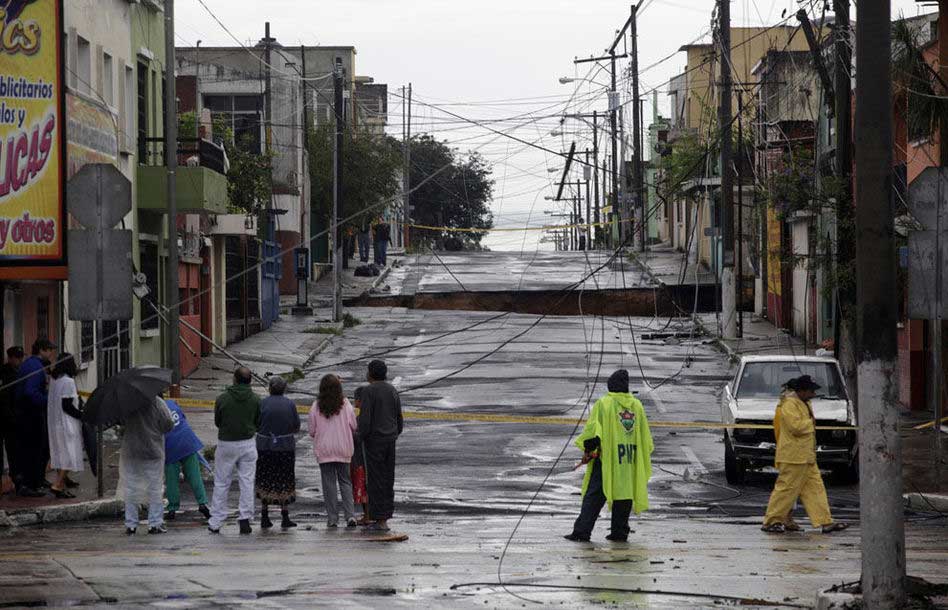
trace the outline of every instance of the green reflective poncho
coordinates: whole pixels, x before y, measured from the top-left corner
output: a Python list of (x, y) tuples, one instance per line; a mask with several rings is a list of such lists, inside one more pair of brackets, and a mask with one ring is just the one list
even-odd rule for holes
[[(647, 483), (651, 476), (651, 454), (654, 447), (644, 409), (641, 403), (629, 393), (609, 392), (596, 402), (582, 432), (576, 440), (576, 445), (582, 450), (585, 441), (597, 437), (601, 440), (599, 451), (602, 471), (603, 491), (611, 508), (614, 500), (633, 500), (633, 508), (636, 514), (648, 509)], [(582, 490), (585, 496), (592, 470), (591, 461), (585, 475)]]

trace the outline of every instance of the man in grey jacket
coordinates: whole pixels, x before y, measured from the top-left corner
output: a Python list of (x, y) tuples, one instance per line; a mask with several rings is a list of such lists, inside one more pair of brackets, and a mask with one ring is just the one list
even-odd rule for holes
[(364, 446), (369, 512), (375, 522), (366, 529), (372, 531), (389, 531), (387, 521), (392, 517), (394, 505), (395, 443), (404, 426), (400, 399), (396, 388), (386, 381), (387, 367), (381, 359), (369, 362), (367, 379), (370, 383), (362, 389), (361, 408), (358, 418), (358, 435)]
[(139, 521), (139, 506), (144, 503), (148, 506), (148, 534), (161, 534), (166, 532), (163, 521), (163, 483), (165, 448), (164, 435), (175, 426), (169, 409), (162, 397), (156, 397), (153, 408), (141, 409), (124, 422), (124, 433), (121, 450), (122, 474), (125, 486), (125, 522), (127, 535), (135, 535)]

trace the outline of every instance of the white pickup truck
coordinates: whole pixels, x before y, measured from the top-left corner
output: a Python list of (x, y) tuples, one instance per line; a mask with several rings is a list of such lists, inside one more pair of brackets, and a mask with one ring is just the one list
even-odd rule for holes
[[(832, 357), (802, 356), (745, 356), (741, 358), (735, 376), (722, 390), (721, 415), (723, 424), (772, 424), (783, 385), (792, 378), (807, 374), (822, 387), (811, 403), (817, 426), (856, 426), (856, 421), (853, 408), (844, 384), (838, 362)], [(733, 485), (743, 483), (748, 470), (773, 466), (776, 446), (773, 429), (735, 429), (724, 430), (726, 480)], [(855, 430), (817, 430), (816, 439), (817, 462), (821, 469), (829, 469), (843, 481), (854, 482), (858, 480), (858, 444)]]

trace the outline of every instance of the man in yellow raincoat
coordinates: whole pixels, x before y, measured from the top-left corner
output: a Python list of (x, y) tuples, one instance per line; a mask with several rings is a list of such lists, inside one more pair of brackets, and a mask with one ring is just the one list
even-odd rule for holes
[(848, 524), (833, 522), (823, 481), (816, 460), (815, 419), (809, 402), (820, 387), (807, 374), (786, 382), (787, 391), (782, 395), (777, 408), (774, 424), (777, 443), (775, 462), (779, 475), (769, 501), (762, 530), (771, 533), (785, 533), (789, 514), (798, 498), (803, 504), (812, 525), (821, 528), (824, 534), (845, 529)]
[(580, 515), (575, 521), (572, 533), (564, 537), (573, 541), (588, 541), (603, 506), (608, 502), (611, 510), (611, 532), (606, 538), (612, 541), (626, 541), (629, 533), (628, 519), (632, 510), (637, 514), (648, 509), (647, 483), (651, 475), (651, 454), (654, 447), (644, 409), (641, 403), (629, 393), (629, 374), (622, 368), (611, 375), (608, 382), (608, 393), (596, 402), (582, 432), (575, 442), (584, 452), (583, 463), (588, 463), (583, 485), (583, 500)]

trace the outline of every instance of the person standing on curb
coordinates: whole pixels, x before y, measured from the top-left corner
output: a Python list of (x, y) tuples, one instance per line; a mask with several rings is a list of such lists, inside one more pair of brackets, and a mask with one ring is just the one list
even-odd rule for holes
[(260, 400), (251, 389), (252, 374), (248, 367), (240, 366), (235, 371), (234, 384), (226, 389), (217, 399), (215, 405), (215, 424), (218, 428), (218, 443), (215, 453), (215, 474), (211, 513), (208, 528), (211, 533), (217, 534), (228, 513), (227, 506), (228, 493), (236, 470), (239, 483), (239, 530), (241, 534), (250, 534), (252, 530), (250, 523), (254, 513), (254, 483), (256, 464), (258, 457), (255, 437), (260, 423)]
[(373, 523), (366, 527), (368, 531), (390, 531), (387, 522), (393, 515), (396, 442), (403, 429), (403, 417), (399, 394), (395, 388), (386, 381), (387, 367), (381, 359), (369, 362), (367, 378), (369, 385), (365, 386), (362, 392), (361, 411), (358, 417), (358, 435), (364, 446), (369, 509)]
[(0, 386), (4, 386), (0, 393), (0, 490), (2, 490), (2, 480), (4, 451), (5, 449), (9, 471), (9, 476), (15, 492), (18, 483), (19, 475), (17, 456), (18, 444), (16, 430), (15, 401), (16, 387), (15, 383), (18, 377), (18, 370), (24, 360), (24, 349), (19, 346), (12, 346), (6, 350), (7, 360), (0, 368)]
[(619, 369), (608, 378), (608, 394), (596, 402), (582, 432), (575, 443), (584, 453), (581, 464), (588, 464), (582, 488), (583, 500), (580, 514), (575, 521), (572, 532), (564, 537), (571, 541), (588, 542), (602, 507), (608, 502), (612, 513), (610, 534), (605, 538), (614, 542), (625, 542), (630, 532), (628, 520), (633, 508), (637, 515), (649, 508), (647, 485), (651, 475), (651, 457), (654, 447), (643, 405), (629, 391), (629, 377), (627, 369)]
[(302, 426), (296, 404), (284, 395), (287, 385), (286, 380), (277, 374), (269, 378), (269, 396), (262, 400), (260, 423), (256, 438), (258, 457), (256, 468), (255, 484), (257, 497), (262, 500), (261, 528), (267, 529), (273, 526), (268, 513), (270, 503), (280, 506), (282, 520), (281, 528), (286, 529), (298, 526), (289, 517), (289, 504), (295, 502), (296, 496), (295, 462), (296, 434)]
[(120, 458), (125, 489), (125, 516), (126, 534), (135, 535), (139, 521), (139, 507), (143, 503), (148, 505), (148, 534), (163, 534), (167, 532), (163, 520), (163, 472), (165, 457), (164, 435), (173, 429), (174, 425), (169, 407), (160, 396), (156, 396), (153, 407), (139, 410), (125, 420)]
[(49, 459), (47, 423), (46, 418), (48, 407), (48, 379), (47, 370), (56, 354), (57, 346), (46, 338), (40, 338), (35, 341), (31, 351), (32, 355), (23, 362), (18, 371), (17, 377), (19, 381), (16, 387), (16, 427), (19, 447), (17, 452), (21, 482), (17, 494), (28, 497), (43, 497), (50, 486), (45, 478), (46, 468)]
[(174, 426), (165, 436), (165, 495), (168, 501), (167, 507), (166, 520), (174, 520), (180, 507), (180, 476), (183, 470), (184, 476), (191, 488), (200, 512), (206, 520), (211, 516), (207, 504), (207, 495), (201, 471), (201, 458), (199, 454), (203, 448), (203, 444), (191, 428), (181, 407), (173, 400), (168, 399), (166, 403), (171, 413)]
[(775, 431), (777, 442), (775, 465), (779, 473), (767, 507), (762, 530), (769, 533), (784, 533), (786, 529), (786, 520), (798, 498), (803, 504), (813, 527), (820, 528), (823, 534), (848, 529), (848, 524), (833, 521), (822, 477), (816, 462), (816, 444), (815, 421), (810, 402), (821, 386), (815, 383), (809, 375), (804, 375), (786, 382), (787, 391), (783, 394), (776, 410)]

